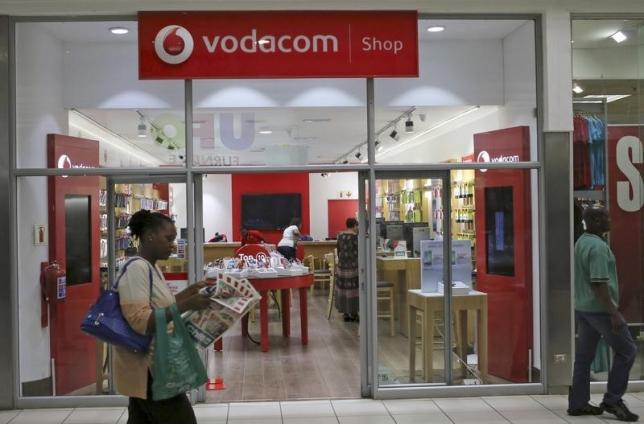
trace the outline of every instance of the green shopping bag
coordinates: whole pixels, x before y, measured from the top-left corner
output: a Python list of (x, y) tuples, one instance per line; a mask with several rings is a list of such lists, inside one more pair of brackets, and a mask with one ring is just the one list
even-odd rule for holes
[(207, 374), (193, 341), (187, 331), (175, 304), (169, 306), (173, 317), (174, 331), (168, 334), (164, 308), (155, 309), (155, 322), (156, 326), (153, 365), (153, 375), (152, 394), (155, 401), (171, 398), (205, 384), (207, 380)]

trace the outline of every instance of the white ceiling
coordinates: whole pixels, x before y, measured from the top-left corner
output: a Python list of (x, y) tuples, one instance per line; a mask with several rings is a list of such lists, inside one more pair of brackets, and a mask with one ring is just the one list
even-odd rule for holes
[[(213, 122), (212, 132), (215, 137), (215, 154), (238, 155), (243, 164), (257, 164), (265, 162), (264, 153), (266, 149), (284, 146), (307, 146), (309, 163), (333, 163), (365, 141), (367, 136), (365, 108), (276, 108), (217, 110), (194, 110), (194, 121)], [(83, 109), (78, 111), (141, 149), (163, 161), (168, 154), (167, 148), (157, 144), (149, 134), (144, 138), (138, 137), (139, 114), (134, 109)], [(222, 145), (218, 115), (223, 112), (232, 112), (235, 117), (237, 131), (240, 131), (241, 113), (252, 113), (255, 125), (255, 139), (250, 147), (241, 151), (233, 151)], [(406, 134), (404, 130), (404, 119), (396, 126), (401, 141), (465, 111), (469, 106), (457, 106), (453, 107), (430, 107), (416, 110), (412, 115), (415, 133)], [(379, 130), (401, 115), (406, 109), (376, 109), (376, 129)], [(154, 122), (161, 115), (173, 114), (179, 122), (183, 122), (183, 111), (151, 110), (139, 110), (146, 118), (147, 123)], [(387, 129), (379, 139), (385, 148), (396, 142), (388, 136), (392, 129)], [(303, 120), (311, 118), (318, 119), (328, 119), (328, 121), (308, 123)], [(256, 132), (263, 129), (269, 129), (274, 132), (268, 136)], [(353, 153), (347, 158), (354, 162), (358, 162)], [(420, 121), (419, 113), (425, 114), (425, 122)], [(458, 126), (458, 121), (451, 125)], [(196, 152), (200, 153), (197, 145)]]
[[(638, 20), (574, 20), (572, 23), (572, 32), (573, 48), (599, 48), (632, 45), (644, 45), (644, 21)], [(619, 44), (609, 37), (619, 31), (621, 31), (629, 38), (623, 42)]]
[[(470, 39), (485, 40), (501, 39), (528, 21), (520, 20), (419, 20), (418, 27), (419, 40), (424, 41), (466, 40)], [(87, 42), (133, 42), (137, 41), (138, 22), (134, 21), (111, 21), (107, 22), (97, 21), (90, 22), (51, 22), (37, 23), (47, 28), (60, 41), (80, 43)], [(121, 35), (114, 35), (108, 30), (113, 27), (124, 27), (130, 30), (129, 34)], [(440, 33), (430, 33), (426, 31), (429, 26), (443, 26), (447, 29)]]

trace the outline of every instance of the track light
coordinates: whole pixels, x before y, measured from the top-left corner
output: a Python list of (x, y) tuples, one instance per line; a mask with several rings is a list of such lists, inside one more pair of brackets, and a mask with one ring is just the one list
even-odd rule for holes
[(358, 151), (355, 155), (356, 159), (360, 160), (360, 159), (362, 155), (360, 151)]
[(342, 162), (342, 164), (348, 164), (349, 163), (348, 159), (345, 158)]
[(572, 91), (577, 94), (580, 94), (584, 92), (583, 88), (576, 83), (573, 86)]
[(397, 130), (395, 128), (390, 132), (389, 136), (396, 141), (398, 141), (399, 140), (399, 136)]
[(147, 126), (143, 117), (142, 115), (139, 120), (139, 123), (137, 127), (138, 137), (141, 138), (145, 138), (147, 135)]
[(421, 122), (425, 122), (427, 117), (428, 116), (424, 113), (419, 113), (418, 116)]
[(410, 133), (414, 132), (414, 123), (412, 119), (410, 114), (405, 122), (405, 131), (406, 133)]

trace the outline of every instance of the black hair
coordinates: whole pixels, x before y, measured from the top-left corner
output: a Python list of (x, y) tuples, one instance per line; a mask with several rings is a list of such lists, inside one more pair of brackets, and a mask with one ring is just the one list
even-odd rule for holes
[(600, 219), (607, 214), (607, 210), (603, 207), (599, 206), (591, 206), (586, 208), (583, 212), (583, 219), (586, 224), (587, 228), (596, 222)]
[(300, 218), (296, 217), (295, 217), (290, 220), (290, 226), (295, 225), (295, 226), (299, 226), (301, 223), (301, 222)]
[(346, 227), (349, 228), (354, 228), (358, 226), (358, 222), (355, 218), (351, 217), (346, 219)]
[(161, 227), (166, 222), (174, 224), (174, 221), (168, 216), (158, 212), (151, 212), (145, 209), (141, 209), (132, 215), (128, 223), (128, 227), (132, 236), (140, 239), (145, 231), (153, 231)]

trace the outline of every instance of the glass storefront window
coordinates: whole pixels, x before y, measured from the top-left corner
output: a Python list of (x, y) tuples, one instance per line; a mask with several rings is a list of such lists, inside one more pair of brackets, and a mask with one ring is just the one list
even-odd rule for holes
[[(492, 21), (488, 20), (441, 20), (423, 19), (418, 22), (420, 75), (418, 79), (377, 79), (375, 88), (377, 145), (376, 158), (377, 163), (424, 163), (486, 161), (537, 161), (537, 147), (535, 26), (533, 21), (515, 20)], [(502, 154), (498, 157), (485, 157), (473, 158), (467, 155), (473, 150), (473, 139), (476, 134), (519, 126), (528, 126), (530, 137), (529, 149), (519, 156)], [(440, 32), (430, 30), (442, 28)]]
[[(642, 89), (644, 74), (644, 20), (596, 20), (580, 19), (572, 21), (573, 86), (573, 105), (574, 117), (573, 148), (574, 164), (573, 173), (575, 212), (575, 240), (582, 234), (581, 214), (586, 207), (600, 205), (609, 209), (611, 228), (608, 239), (616, 261), (620, 294), (619, 308), (638, 347), (638, 353), (630, 376), (632, 380), (644, 380), (644, 355), (642, 347), (644, 342), (644, 295), (642, 283), (644, 276), (644, 263), (642, 259), (644, 250), (643, 225), (644, 185), (642, 175), (644, 169), (642, 165), (644, 111)], [(605, 381), (611, 364), (611, 351), (605, 343), (600, 343), (592, 368), (592, 378), (596, 381)]]
[[(28, 22), (16, 24), (16, 64), (17, 166), (23, 168), (46, 168), (89, 167), (68, 153), (50, 162), (47, 158), (47, 134), (58, 134), (98, 142), (100, 151), (98, 167), (138, 167), (185, 166), (184, 91), (182, 81), (142, 81), (138, 79), (137, 58), (138, 53), (136, 21), (113, 21), (109, 22)], [(113, 33), (119, 28), (128, 33)]]
[[(443, 179), (439, 176), (422, 174), (378, 177), (376, 204), (378, 248), (375, 259), (378, 272), (376, 287), (378, 299), (378, 384), (382, 386), (414, 383), (462, 385), (528, 383), (540, 381), (540, 361), (538, 241), (536, 197), (533, 188), (536, 184), (536, 170), (453, 170), (450, 176), (451, 196), (447, 197)], [(445, 265), (450, 263), (452, 287), (450, 325), (445, 325), (444, 314), (445, 303)], [(445, 242), (451, 237), (451, 251), (446, 251)], [(449, 225), (452, 235), (446, 232)], [(446, 348), (449, 339), (452, 345)]]
[[(367, 158), (366, 95), (364, 80), (330, 79), (299, 79), (295, 80), (250, 80), (195, 81), (193, 90), (194, 96), (193, 134), (194, 146), (194, 164), (198, 166), (269, 166), (342, 164), (359, 163)], [(363, 146), (354, 152), (350, 152), (351, 146)]]
[[(114, 390), (107, 345), (80, 331), (80, 323), (101, 290), (109, 287), (109, 240), (113, 239), (115, 261), (113, 265), (118, 269), (131, 256), (136, 255), (137, 242), (130, 237), (126, 228), (132, 214), (143, 208), (161, 212), (173, 218), (178, 230), (186, 225), (185, 198), (185, 184), (157, 181), (129, 183), (124, 180), (117, 183), (110, 177), (88, 176), (58, 176), (54, 177), (20, 177), (18, 181), (17, 203), (18, 209), (18, 229), (19, 329), (21, 394), (25, 397), (114, 394)], [(171, 286), (180, 291), (187, 283), (187, 261), (180, 248), (170, 259), (158, 263)], [(48, 280), (41, 281), (42, 270), (55, 262), (66, 278), (66, 284), (59, 281), (52, 286)], [(110, 213), (107, 206), (114, 204), (114, 210)], [(113, 238), (109, 236), (111, 218)], [(94, 147), (94, 156), (98, 155), (98, 149)]]

